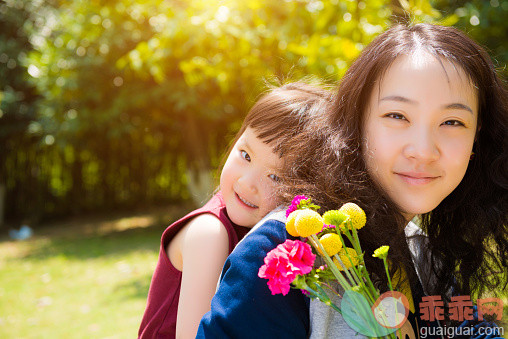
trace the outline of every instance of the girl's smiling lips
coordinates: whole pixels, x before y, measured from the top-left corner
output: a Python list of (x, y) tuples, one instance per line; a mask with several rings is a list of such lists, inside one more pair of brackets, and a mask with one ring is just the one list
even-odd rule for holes
[(257, 208), (259, 207), (255, 205), (242, 198), (239, 194), (235, 192), (235, 196), (241, 204), (242, 204), (249, 208)]
[(424, 185), (432, 182), (441, 177), (438, 175), (431, 174), (426, 172), (394, 172), (401, 180), (409, 184), (414, 185)]

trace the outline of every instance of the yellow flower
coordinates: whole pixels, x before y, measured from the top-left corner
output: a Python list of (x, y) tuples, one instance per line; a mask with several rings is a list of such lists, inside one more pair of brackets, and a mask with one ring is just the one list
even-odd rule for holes
[(299, 212), (303, 211), (301, 210), (296, 210), (289, 214), (289, 215), (286, 221), (286, 228), (287, 232), (292, 236), (297, 237), (300, 235), (297, 232), (295, 228), (295, 221), (297, 216)]
[(366, 215), (364, 211), (357, 205), (354, 203), (345, 203), (338, 211), (349, 216), (351, 223), (352, 226), (357, 229), (361, 229), (366, 223)]
[[(340, 239), (340, 236), (334, 233), (330, 233), (323, 235), (319, 240), (327, 254), (330, 256), (333, 256), (339, 252), (342, 247), (342, 243)], [(322, 252), (319, 248), (319, 251), (322, 255)]]
[(375, 250), (373, 255), (371, 256), (376, 257), (382, 259), (387, 258), (388, 250), (389, 250), (389, 246), (385, 245), (380, 247)]
[[(353, 248), (346, 247), (344, 248), (343, 248), (339, 251), (338, 255), (344, 266), (348, 269), (359, 264), (359, 258), (356, 252)], [(344, 270), (342, 266), (335, 257), (333, 261), (337, 268), (342, 271)], [(347, 253), (351, 259), (351, 262), (348, 258), (346, 254), (346, 250), (348, 252)]]
[(315, 234), (321, 231), (324, 224), (323, 219), (320, 214), (315, 211), (308, 209), (300, 210), (296, 217), (294, 224), (296, 232), (299, 236), (303, 237), (307, 237), (311, 235)]

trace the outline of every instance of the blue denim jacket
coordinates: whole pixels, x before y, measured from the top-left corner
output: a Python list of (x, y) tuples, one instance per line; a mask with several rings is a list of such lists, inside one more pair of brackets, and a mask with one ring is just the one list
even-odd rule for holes
[(247, 235), (237, 246), (227, 259), (224, 266), (219, 287), (212, 301), (211, 310), (202, 318), (196, 338), (247, 338), (266, 339), (270, 338), (287, 339), (307, 338), (309, 330), (309, 299), (298, 290), (293, 289), (285, 296), (280, 294), (272, 295), (267, 285), (267, 280), (258, 277), (258, 270), (263, 265), (266, 254), (280, 244), (289, 239), (296, 239), (287, 234), (284, 223), (277, 220), (270, 219), (265, 221), (256, 229)]

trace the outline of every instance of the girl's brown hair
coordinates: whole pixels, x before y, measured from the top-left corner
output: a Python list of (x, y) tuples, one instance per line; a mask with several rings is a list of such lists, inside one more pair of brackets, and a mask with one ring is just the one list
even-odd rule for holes
[[(298, 154), (300, 150), (295, 145), (305, 144), (310, 136), (309, 130), (315, 130), (312, 126), (318, 126), (322, 112), (331, 110), (332, 92), (326, 89), (326, 86), (315, 79), (310, 78), (300, 81), (286, 83), (278, 86), (272, 85), (262, 94), (249, 111), (223, 159), (221, 169), (234, 145), (247, 128), (252, 128), (261, 140), (272, 147), (273, 152), (277, 153), (283, 160), (284, 168), (292, 168), (294, 159), (302, 159)], [(280, 193), (277, 198), (281, 203), (288, 202)], [(279, 179), (284, 181), (284, 170)]]

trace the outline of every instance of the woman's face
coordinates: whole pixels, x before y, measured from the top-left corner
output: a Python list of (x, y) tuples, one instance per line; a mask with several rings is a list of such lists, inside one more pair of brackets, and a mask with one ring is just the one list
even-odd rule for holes
[(416, 215), (431, 211), (458, 186), (465, 174), (469, 162), (477, 128), (478, 110), (477, 93), (463, 70), (443, 59), (439, 59), (423, 51), (407, 56), (399, 56), (374, 87), (370, 97), (363, 126), (364, 136), (363, 154), (370, 175), (398, 206), (408, 221)]

